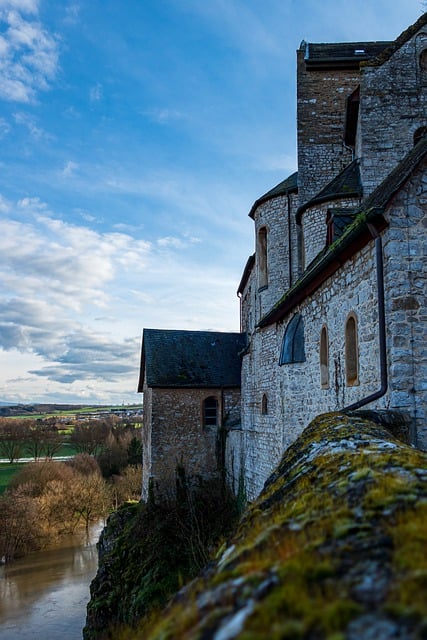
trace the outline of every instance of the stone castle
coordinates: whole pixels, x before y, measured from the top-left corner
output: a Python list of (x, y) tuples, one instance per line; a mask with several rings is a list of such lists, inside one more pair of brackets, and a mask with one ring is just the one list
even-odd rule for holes
[(254, 223), (255, 253), (248, 258), (238, 289), (241, 311), (241, 325), (239, 333), (224, 333), (144, 329), (139, 390), (144, 392), (144, 444), (143, 497), (147, 496), (150, 481), (160, 485), (168, 481), (178, 463), (184, 464), (192, 473), (206, 475), (221, 467), (235, 490), (242, 478), (249, 498), (255, 497), (286, 449), (318, 413), (367, 409), (399, 411), (407, 421), (411, 443), (427, 449), (427, 287), (427, 12), (393, 42), (302, 43), (297, 52), (297, 120), (298, 170), (255, 202), (249, 214)]

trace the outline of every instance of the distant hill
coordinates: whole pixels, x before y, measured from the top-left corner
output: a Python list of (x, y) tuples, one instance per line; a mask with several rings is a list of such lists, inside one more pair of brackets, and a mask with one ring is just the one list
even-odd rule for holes
[[(26, 404), (14, 405), (0, 402), (0, 417), (11, 417), (19, 415), (27, 415), (29, 416), (39, 414), (50, 414), (65, 411), (70, 411), (83, 409), (87, 407), (89, 408), (89, 405), (61, 404)], [(98, 406), (90, 405), (90, 408), (98, 408)]]

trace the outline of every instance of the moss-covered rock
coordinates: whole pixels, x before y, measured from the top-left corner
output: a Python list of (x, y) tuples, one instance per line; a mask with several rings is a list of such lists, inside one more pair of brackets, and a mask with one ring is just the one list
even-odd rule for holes
[(105, 640), (116, 637), (115, 629), (124, 624), (134, 626), (139, 619), (165, 606), (169, 598), (186, 582), (193, 578), (209, 560), (209, 553), (223, 535), (228, 535), (238, 520), (237, 501), (224, 487), (221, 481), (213, 479), (193, 485), (188, 481), (181, 467), (177, 479), (177, 493), (159, 500), (152, 499), (148, 504), (138, 503), (124, 506), (111, 515), (98, 544), (99, 568), (91, 586), (91, 598), (87, 608), (87, 620), (83, 635), (86, 640)]
[(357, 416), (329, 414), (317, 417), (286, 453), (258, 499), (246, 512), (232, 541), (200, 577), (178, 593), (164, 612), (142, 619), (138, 631), (123, 629), (113, 637), (151, 640), (229, 640), (234, 639), (387, 640), (397, 638), (404, 640), (427, 638), (427, 455), (401, 442), (380, 425)]

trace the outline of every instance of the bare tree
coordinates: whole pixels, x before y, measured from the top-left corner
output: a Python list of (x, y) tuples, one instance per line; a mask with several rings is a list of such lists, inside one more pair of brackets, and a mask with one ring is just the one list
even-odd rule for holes
[(37, 506), (32, 499), (24, 495), (18, 490), (13, 493), (7, 492), (0, 497), (1, 526), (0, 529), (0, 557), (7, 561), (20, 556), (24, 555), (30, 551), (37, 549), (40, 545), (41, 541), (40, 521)]
[(75, 447), (79, 453), (86, 453), (90, 455), (96, 455), (100, 453), (105, 444), (107, 437), (111, 432), (111, 425), (105, 421), (94, 420), (84, 424), (76, 424), (70, 436), (70, 441)]
[(116, 510), (120, 504), (130, 500), (139, 500), (141, 494), (142, 478), (142, 465), (127, 466), (120, 474), (113, 477), (113, 483), (112, 488), (114, 499)]
[(87, 532), (88, 531), (90, 523), (98, 519), (105, 517), (111, 507), (111, 494), (105, 481), (99, 473), (94, 473), (88, 476), (81, 476), (76, 478), (73, 484), (72, 490), (67, 497), (75, 515), (75, 527), (83, 520)]
[(7, 459), (11, 464), (22, 457), (29, 432), (28, 423), (24, 420), (13, 419), (0, 419), (0, 455)]

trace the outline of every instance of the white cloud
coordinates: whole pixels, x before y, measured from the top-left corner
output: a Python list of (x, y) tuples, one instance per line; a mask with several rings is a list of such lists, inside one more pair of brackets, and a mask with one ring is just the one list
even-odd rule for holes
[(153, 121), (159, 124), (166, 124), (175, 121), (181, 120), (185, 118), (184, 114), (177, 109), (167, 108), (155, 108), (144, 111), (143, 114)]
[(101, 84), (97, 82), (97, 84), (93, 86), (90, 90), (89, 97), (91, 102), (98, 102), (102, 100), (103, 96), (103, 89)]
[(66, 162), (61, 172), (64, 177), (69, 177), (73, 175), (76, 169), (78, 169), (79, 165), (79, 164), (73, 161), (69, 161), (67, 162)]
[(77, 23), (78, 21), (79, 16), (80, 12), (80, 5), (77, 3), (70, 3), (65, 9), (65, 15), (64, 22), (67, 24), (73, 25)]
[(34, 117), (22, 112), (15, 112), (13, 116), (15, 123), (24, 127), (29, 131), (31, 137), (35, 140), (46, 139), (50, 137), (42, 128), (38, 126), (36, 119)]
[[(143, 326), (159, 326), (227, 330), (238, 329), (235, 290), (236, 278), (216, 260), (206, 261), (203, 270), (191, 252), (201, 241), (190, 234), (178, 236), (163, 236), (153, 243), (122, 232), (97, 232), (90, 228), (71, 224), (60, 219), (37, 197), (26, 197), (14, 205), (2, 199), (4, 214), (0, 224), (0, 393), (9, 400), (19, 401), (24, 379), (31, 387), (32, 398), (44, 399), (73, 398), (74, 402), (91, 398), (100, 402), (132, 398), (137, 384), (141, 332)], [(12, 371), (2, 367), (8, 353), (9, 359), (22, 364)]]
[[(4, 118), (0, 118), (0, 139), (4, 138), (10, 131), (10, 125)], [(1, 53), (0, 51), (0, 55), (1, 57)]]
[(45, 29), (35, 17), (38, 12), (38, 3), (34, 0), (0, 0), (0, 26), (2, 33), (0, 37), (0, 98), (9, 101), (28, 103), (34, 101), (39, 91), (47, 90), (50, 82), (54, 79), (58, 68), (58, 46), (57, 39)]

